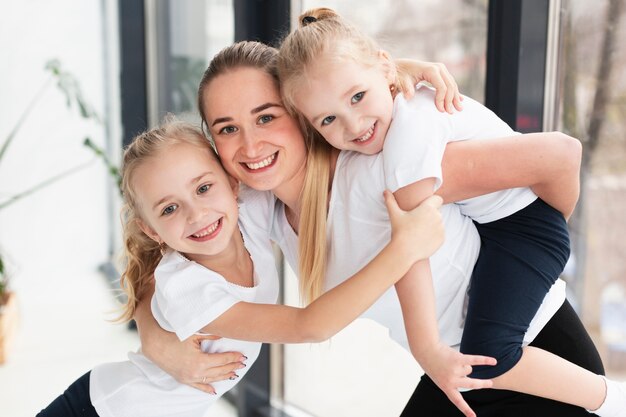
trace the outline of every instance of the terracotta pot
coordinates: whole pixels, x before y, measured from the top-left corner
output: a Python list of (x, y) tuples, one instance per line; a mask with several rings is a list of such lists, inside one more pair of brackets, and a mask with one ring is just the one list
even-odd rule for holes
[(18, 321), (18, 315), (17, 298), (14, 292), (6, 292), (0, 302), (0, 364), (5, 363), (7, 356), (15, 337)]

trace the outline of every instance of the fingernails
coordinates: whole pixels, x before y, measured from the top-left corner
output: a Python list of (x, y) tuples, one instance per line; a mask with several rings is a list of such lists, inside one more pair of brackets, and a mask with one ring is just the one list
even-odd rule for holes
[(235, 375), (230, 377), (229, 380), (234, 380), (240, 377), (238, 376), (240, 375), (235, 374)]
[(208, 393), (211, 395), (217, 395), (216, 391), (214, 391), (212, 392)]
[(241, 369), (246, 367), (247, 365), (244, 363), (240, 363), (239, 367), (236, 369)]
[(248, 357), (246, 356), (242, 355), (240, 359), (238, 360), (240, 361), (244, 361), (248, 359)]

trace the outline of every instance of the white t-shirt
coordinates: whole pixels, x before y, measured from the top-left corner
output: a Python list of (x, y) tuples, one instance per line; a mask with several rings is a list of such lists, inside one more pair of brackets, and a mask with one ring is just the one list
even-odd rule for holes
[[(383, 201), (384, 182), (382, 154), (372, 156), (343, 151), (339, 156), (335, 171), (329, 208), (327, 229), (329, 250), (326, 289), (334, 287), (357, 272), (382, 250), (389, 240), (391, 228), (387, 211)], [(456, 347), (460, 344), (466, 308), (468, 287), (472, 271), (477, 258), (480, 244), (478, 233), (470, 218), (462, 215), (457, 205), (445, 205), (442, 210), (446, 233), (446, 239), (443, 245), (430, 259), (436, 298), (437, 319), (441, 339), (451, 346)], [(391, 337), (408, 350), (408, 344), (399, 302), (395, 289), (391, 288), (362, 316), (372, 319), (389, 328)], [(273, 212), (272, 237), (281, 248), (288, 262), (296, 273), (298, 263), (297, 236), (286, 220), (284, 207), (280, 201), (274, 200), (266, 211)], [(533, 340), (562, 304), (565, 298), (565, 283), (559, 280), (549, 292), (530, 326), (525, 338), (526, 344)]]
[[(244, 287), (230, 283), (220, 275), (186, 258), (178, 252), (171, 251), (165, 255), (155, 271), (155, 293), (152, 300), (152, 312), (161, 327), (178, 335), (180, 341), (190, 337), (240, 301), (272, 304), (276, 304), (279, 288), (279, 282), (267, 227), (259, 228), (240, 217), (240, 226), (246, 247), (251, 255), (254, 266), (254, 287)], [(178, 382), (139, 352), (129, 354), (129, 361), (104, 364), (93, 369), (90, 378), (90, 395), (92, 403), (100, 417), (200, 417), (210, 415), (209, 408), (220, 396), (230, 389), (242, 378), (211, 383), (218, 395), (211, 395)], [(262, 344), (222, 338), (217, 340), (206, 340), (201, 343), (201, 349), (207, 353), (237, 351), (248, 357), (247, 366), (237, 371), (239, 376), (243, 376), (257, 358)]]
[[(439, 112), (433, 104), (435, 92), (432, 88), (420, 85), (412, 99), (408, 101), (399, 93), (394, 100), (393, 119), (386, 136), (383, 149), (386, 185), (393, 192), (400, 188), (425, 178), (436, 178), (436, 189), (442, 185), (441, 163), (447, 142), (474, 139), (490, 139), (511, 136), (517, 134), (490, 110), (468, 97), (464, 97), (463, 111), (452, 114)], [(461, 209), (461, 213), (470, 217), (480, 223), (485, 223), (500, 219), (517, 212), (536, 200), (537, 196), (528, 188), (512, 188), (457, 202)]]

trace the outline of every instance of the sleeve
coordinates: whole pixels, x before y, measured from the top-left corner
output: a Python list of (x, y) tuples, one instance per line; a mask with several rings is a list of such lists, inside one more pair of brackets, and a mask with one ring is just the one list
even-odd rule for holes
[(239, 221), (249, 230), (253, 230), (261, 236), (265, 235), (269, 237), (273, 222), (274, 209), (276, 202), (275, 196), (269, 191), (257, 191), (241, 183), (238, 196), (239, 208)]
[[(191, 336), (242, 300), (230, 291), (227, 282), (218, 274), (196, 263), (189, 261), (172, 262), (170, 258), (170, 262), (160, 264), (155, 271), (156, 288), (152, 304), (153, 314), (162, 327), (175, 333), (181, 341)], [(175, 257), (176, 253), (171, 253), (165, 256)]]
[(393, 119), (386, 136), (383, 151), (383, 162), (386, 187), (393, 192), (405, 186), (427, 178), (436, 178), (435, 190), (441, 186), (442, 180), (441, 163), (447, 140), (452, 134), (450, 115), (438, 111), (434, 105), (434, 94), (430, 89), (423, 87), (417, 90), (415, 95), (409, 102), (400, 94), (395, 98)]

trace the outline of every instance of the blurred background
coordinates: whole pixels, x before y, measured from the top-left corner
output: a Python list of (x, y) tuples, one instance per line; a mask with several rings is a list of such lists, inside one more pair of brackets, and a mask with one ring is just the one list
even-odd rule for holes
[[(65, 389), (69, 383), (100, 362), (126, 359), (126, 353), (140, 345), (135, 329), (109, 322), (118, 306), (116, 290), (120, 260), (119, 195), (112, 169), (119, 163), (122, 147), (137, 133), (153, 125), (168, 111), (197, 122), (195, 99), (198, 82), (211, 56), (236, 40), (251, 39), (277, 44), (301, 11), (311, 7), (330, 6), (378, 39), (393, 56), (444, 62), (455, 77), (463, 93), (484, 103), (518, 131), (560, 130), (580, 139), (584, 147), (581, 200), (570, 223), (573, 251), (563, 277), (568, 283), (568, 295), (598, 346), (610, 376), (626, 380), (626, 134), (626, 0), (446, 0), (299, 0), (23, 0), (2, 2), (0, 17), (0, 194), (0, 301), (0, 415), (13, 417), (32, 416)], [(221, 401), (215, 416), (394, 416), (400, 413), (421, 372), (408, 353), (390, 341), (384, 328), (366, 320), (359, 320), (328, 342), (317, 345), (268, 346), (236, 390)], [(284, 302), (297, 304), (296, 284), (291, 271), (284, 267)]]

